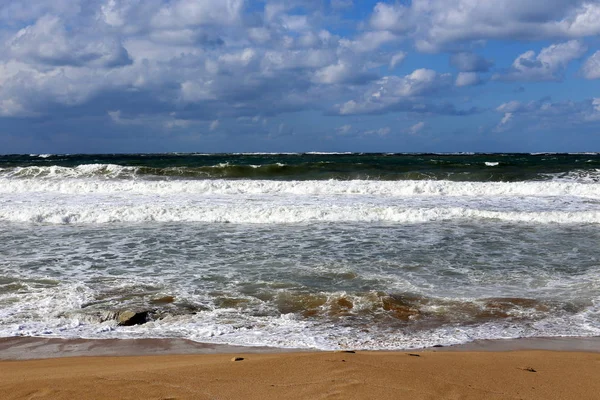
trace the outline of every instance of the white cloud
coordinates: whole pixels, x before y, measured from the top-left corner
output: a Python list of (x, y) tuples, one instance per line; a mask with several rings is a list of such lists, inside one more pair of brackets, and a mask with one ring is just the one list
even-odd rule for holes
[(511, 114), (515, 112), (520, 111), (524, 109), (524, 107), (521, 102), (515, 100), (508, 102), (504, 103), (497, 107), (496, 111), (504, 113), (508, 113)]
[(384, 44), (397, 40), (397, 36), (388, 31), (370, 31), (372, 32), (367, 32), (361, 35), (355, 40), (350, 40), (344, 39), (340, 41), (341, 45), (359, 53), (372, 51), (377, 49)]
[(300, 32), (310, 29), (310, 26), (306, 15), (284, 15), (281, 17), (282, 25), (286, 30)]
[(407, 55), (405, 52), (400, 52), (395, 54), (391, 57), (391, 59), (389, 64), (389, 68), (392, 69), (403, 62)]
[(15, 116), (27, 116), (28, 112), (27, 111), (22, 104), (18, 103), (16, 100), (9, 98), (0, 99), (0, 116), (10, 117)]
[(586, 60), (582, 68), (583, 76), (587, 79), (600, 79), (600, 51), (596, 51), (595, 53)]
[(337, 106), (338, 112), (343, 115), (373, 113), (382, 112), (401, 103), (410, 109), (416, 109), (420, 107), (419, 102), (419, 98), (436, 92), (451, 85), (451, 78), (449, 74), (439, 74), (435, 71), (428, 69), (418, 69), (403, 77), (393, 76), (386, 76), (377, 81), (370, 84), (367, 90), (360, 99), (354, 100), (350, 100), (342, 104)]
[(81, 66), (86, 65), (100, 67), (114, 67), (131, 64), (129, 55), (118, 39), (107, 37), (99, 37), (85, 36), (69, 33), (60, 18), (52, 16), (43, 16), (33, 24), (19, 30), (7, 43), (9, 50), (13, 57), (34, 64), (38, 63), (55, 66)]
[(493, 64), (492, 62), (482, 57), (472, 53), (461, 52), (452, 55), (450, 59), (451, 64), (456, 67), (459, 71), (464, 72), (487, 72)]
[(380, 137), (387, 136), (391, 131), (392, 130), (388, 127), (384, 127), (382, 128), (371, 130), (367, 130), (362, 132), (362, 135), (369, 136), (375, 135), (376, 136), (382, 136)]
[(481, 81), (477, 73), (473, 72), (460, 72), (457, 76), (456, 80), (455, 81), (455, 85), (458, 87), (471, 86), (476, 85), (481, 83)]
[(500, 125), (504, 125), (506, 124), (512, 119), (513, 115), (512, 113), (508, 112), (507, 113), (506, 112), (500, 122)]
[(24, 21), (28, 22), (44, 15), (60, 15), (68, 17), (75, 16), (81, 12), (81, 0), (30, 0), (26, 1), (20, 0), (3, 0), (0, 4), (0, 19), (7, 21), (10, 25), (18, 21)]
[(336, 63), (328, 65), (315, 71), (312, 81), (316, 83), (329, 84), (352, 83), (363, 83), (371, 78), (372, 74), (369, 74), (365, 66), (360, 65), (359, 63), (355, 63), (350, 60), (339, 59)]
[[(571, 39), (596, 34), (598, 1), (534, 0), (530, 1), (502, 0), (493, 3), (470, 0), (443, 1), (439, 0), (380, 1), (363, 21), (356, 20), (356, 13), (339, 12), (359, 3), (348, 0), (270, 0), (263, 2), (230, 0), (7, 0), (0, 2), (0, 116), (58, 116), (97, 117), (99, 113), (114, 124), (148, 124), (159, 129), (203, 127), (207, 130), (217, 117), (222, 128), (232, 121), (249, 126), (253, 117), (260, 116), (256, 126), (283, 114), (307, 110), (345, 115), (360, 114), (408, 113), (417, 121), (432, 114), (465, 115), (478, 109), (457, 110), (453, 104), (458, 87), (481, 83), (493, 63), (480, 55), (492, 54), (485, 47), (485, 39)], [(583, 39), (554, 45), (521, 55), (511, 70), (495, 78), (527, 80), (559, 80), (570, 62), (584, 53)], [(448, 50), (456, 72), (448, 75), (425, 68), (403, 73), (407, 49), (415, 44), (431, 51)], [(599, 76), (597, 52), (584, 63), (581, 75), (593, 80)], [(527, 114), (527, 109), (538, 105), (520, 104), (513, 113), (515, 121)], [(568, 109), (568, 104), (553, 104), (545, 113)], [(340, 123), (347, 131), (359, 135), (361, 130)], [(587, 115), (595, 115), (588, 104)]]
[(335, 64), (329, 65), (317, 71), (314, 78), (316, 82), (329, 84), (340, 83), (346, 80), (350, 76), (352, 75), (352, 66), (342, 61)]
[(421, 121), (413, 125), (408, 129), (408, 132), (413, 135), (416, 135), (425, 128), (425, 122)]
[(383, 30), (387, 30), (399, 32), (403, 32), (409, 29), (410, 27), (408, 11), (406, 7), (396, 4), (388, 4), (379, 2), (375, 6), (370, 20), (370, 24), (374, 29)]
[(372, 95), (375, 97), (383, 97), (387, 95), (398, 96), (418, 96), (438, 89), (442, 86), (446, 85), (449, 75), (447, 74), (439, 74), (434, 70), (422, 68), (415, 70), (410, 74), (402, 78), (394, 76), (385, 77), (380, 81), (381, 85), (379, 90)]
[(543, 49), (536, 55), (534, 51), (528, 51), (522, 54), (514, 61), (510, 70), (504, 74), (498, 74), (493, 77), (496, 79), (515, 81), (519, 80), (528, 81), (546, 81), (561, 80), (565, 70), (570, 62), (583, 56), (588, 47), (576, 40), (572, 40), (567, 42), (558, 44), (554, 44)]
[(455, 43), (492, 39), (521, 39), (526, 40), (560, 38), (578, 38), (600, 34), (600, 3), (596, 0), (530, 0), (526, 2), (519, 0), (501, 0), (491, 1), (469, 0), (412, 0), (409, 4), (395, 3), (391, 4), (380, 2), (375, 5), (369, 22), (373, 29), (388, 30), (409, 35), (413, 38), (418, 49), (427, 52), (436, 52)]
[(190, 127), (194, 125), (194, 121), (182, 119), (174, 118), (172, 119), (166, 120), (164, 123), (164, 127), (169, 130), (174, 129), (185, 129)]
[(600, 98), (595, 98), (583, 100), (578, 102), (570, 101), (554, 102), (547, 98), (537, 101), (532, 101), (524, 103), (519, 101), (512, 101), (504, 103), (497, 107), (496, 111), (504, 115), (495, 130), (504, 130), (505, 126), (510, 123), (514, 124), (520, 121), (523, 124), (534, 124), (546, 126), (562, 126), (566, 124), (582, 124), (596, 121), (600, 121)]
[(244, 0), (175, 0), (162, 6), (151, 19), (151, 25), (162, 28), (200, 25), (228, 25), (236, 23), (241, 18), (241, 14), (244, 4)]
[(506, 130), (508, 126), (507, 126), (512, 119), (514, 114), (511, 112), (505, 112), (503, 116), (499, 123), (498, 123), (494, 129), (494, 132), (502, 132)]
[[(592, 36), (600, 34), (600, 4), (596, 1), (585, 1), (572, 11), (564, 18), (558, 24), (560, 30), (567, 36), (575, 37)], [(574, 4), (581, 3), (576, 1), (575, 0)]]
[(194, 81), (189, 80), (181, 83), (180, 89), (181, 95), (181, 100), (185, 102), (196, 102), (208, 100), (216, 100), (218, 96), (214, 93), (213, 82), (212, 80), (204, 81), (200, 80)]
[(210, 131), (214, 131), (219, 127), (220, 123), (220, 121), (219, 120), (215, 120), (210, 123), (209, 128)]
[(347, 124), (336, 128), (336, 131), (338, 134), (343, 136), (348, 134), (351, 130), (353, 125)]

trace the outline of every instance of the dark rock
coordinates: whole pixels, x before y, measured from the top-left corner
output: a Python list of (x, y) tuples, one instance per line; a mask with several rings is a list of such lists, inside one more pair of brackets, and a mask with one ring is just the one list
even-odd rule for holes
[(420, 356), (419, 354), (412, 353), (408, 353), (409, 356), (417, 357), (421, 357)]
[(234, 362), (240, 361), (242, 361), (245, 359), (241, 357), (234, 357), (230, 360)]
[(118, 313), (117, 318), (118, 325), (123, 326), (130, 326), (143, 324), (147, 322), (149, 315), (150, 311), (142, 311), (134, 312), (136, 311), (125, 310), (127, 311), (122, 311)]

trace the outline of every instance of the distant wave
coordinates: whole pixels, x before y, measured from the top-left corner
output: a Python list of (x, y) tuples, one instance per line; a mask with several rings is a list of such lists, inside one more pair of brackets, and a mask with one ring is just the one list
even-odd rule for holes
[[(237, 179), (282, 180), (354, 180), (389, 181), (438, 180), (468, 182), (505, 182), (559, 180), (585, 183), (600, 182), (600, 168), (594, 168), (598, 160), (585, 160), (579, 164), (582, 168), (559, 172), (531, 171), (525, 168), (506, 166), (502, 161), (487, 161), (473, 164), (467, 163), (457, 164), (450, 160), (429, 159), (421, 160), (418, 166), (399, 166), (383, 164), (372, 164), (365, 160), (360, 160), (353, 163), (342, 163), (335, 160), (316, 160), (311, 162), (287, 163), (275, 159), (265, 163), (257, 163), (254, 159), (242, 165), (227, 161), (210, 165), (192, 166), (171, 166), (123, 165), (100, 163), (79, 164), (75, 166), (43, 165), (8, 167), (0, 167), (0, 179), (35, 179), (50, 180), (92, 178), (107, 180), (122, 180), (126, 179), (145, 180), (160, 180)], [(488, 167), (497, 167), (492, 170)]]
[(51, 157), (54, 155), (52, 154), (29, 154), (30, 157), (47, 158)]

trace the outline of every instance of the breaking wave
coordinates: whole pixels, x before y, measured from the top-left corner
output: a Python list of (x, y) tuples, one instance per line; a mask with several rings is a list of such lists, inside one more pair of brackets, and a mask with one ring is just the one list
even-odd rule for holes
[(420, 180), (438, 180), (462, 182), (515, 182), (559, 180), (567, 182), (594, 183), (600, 182), (600, 169), (592, 167), (598, 163), (593, 160), (586, 162), (587, 168), (558, 172), (520, 168), (497, 161), (485, 161), (480, 164), (458, 163), (446, 160), (431, 159), (420, 166), (362, 162), (358, 163), (347, 163), (339, 162), (334, 159), (295, 163), (289, 163), (273, 160), (246, 160), (248, 163), (238, 164), (227, 161), (209, 165), (177, 165), (163, 166), (141, 165), (124, 165), (100, 163), (81, 164), (73, 166), (51, 165), (33, 165), (0, 168), (0, 178), (57, 180), (69, 178), (83, 179), (94, 178), (109, 180), (183, 180), (228, 179), (283, 180), (376, 180), (389, 181)]

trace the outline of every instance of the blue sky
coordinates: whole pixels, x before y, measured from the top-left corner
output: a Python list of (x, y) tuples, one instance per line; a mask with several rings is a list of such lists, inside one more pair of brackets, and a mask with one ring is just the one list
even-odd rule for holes
[(28, 0), (5, 0), (0, 3), (0, 143), (0, 153), (318, 151), (450, 152), (461, 151), (600, 151), (600, 0), (426, 0), (398, 1), (314, 0)]

